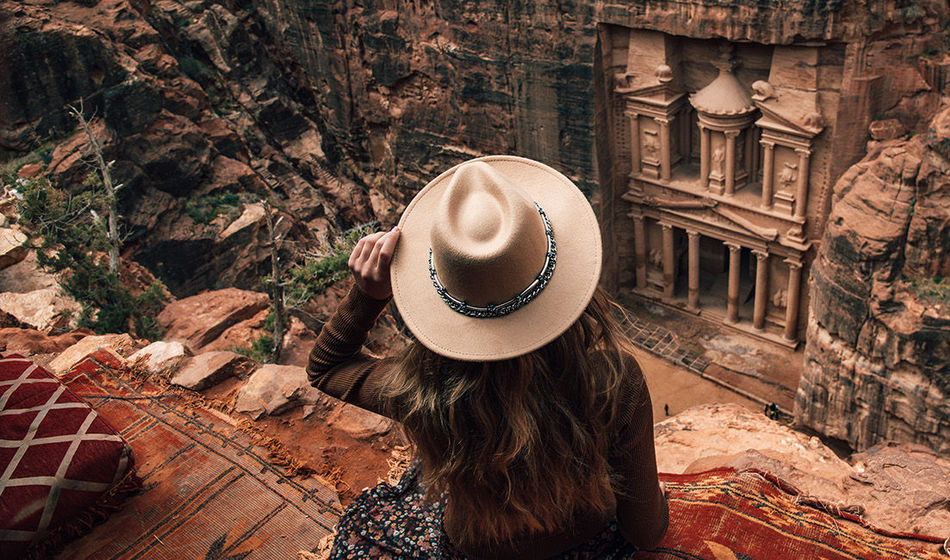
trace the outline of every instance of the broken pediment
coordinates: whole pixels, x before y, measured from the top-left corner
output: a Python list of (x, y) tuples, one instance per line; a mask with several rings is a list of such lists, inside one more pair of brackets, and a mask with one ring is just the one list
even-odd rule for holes
[(824, 127), (824, 119), (819, 109), (817, 92), (811, 91), (806, 91), (774, 85), (764, 81), (758, 81), (753, 84), (754, 95), (750, 98), (763, 115), (756, 124), (763, 128), (767, 128), (811, 138), (820, 133)]

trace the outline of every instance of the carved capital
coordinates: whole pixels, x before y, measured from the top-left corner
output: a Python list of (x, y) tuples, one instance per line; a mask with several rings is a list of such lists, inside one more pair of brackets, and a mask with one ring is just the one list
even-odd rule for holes
[(659, 225), (664, 229), (662, 230), (668, 231), (672, 230), (673, 226), (672, 224), (667, 223), (663, 222), (659, 222)]
[(801, 148), (796, 148), (795, 151), (800, 157), (809, 158), (812, 153), (812, 151), (807, 149)]
[(787, 264), (789, 268), (793, 270), (802, 268), (802, 263), (799, 259), (791, 258), (786, 258), (783, 262)]
[(738, 243), (728, 241), (724, 241), (724, 245), (726, 245), (729, 249), (730, 253), (737, 253), (742, 249), (741, 245), (737, 244)]
[(699, 238), (700, 234), (698, 231), (692, 230), (686, 230), (687, 235), (690, 241)]
[(761, 140), (759, 143), (769, 151), (774, 150), (775, 144), (775, 142), (768, 140)]
[(724, 135), (728, 138), (735, 138), (739, 135), (740, 131), (736, 130), (728, 130), (723, 132)]
[(752, 252), (760, 262), (766, 260), (770, 255), (767, 250), (753, 249), (752, 248)]

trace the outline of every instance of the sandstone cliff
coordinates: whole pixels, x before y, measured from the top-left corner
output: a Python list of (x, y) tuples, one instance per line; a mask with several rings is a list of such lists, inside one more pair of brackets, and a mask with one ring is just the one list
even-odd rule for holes
[(844, 440), (857, 449), (864, 449), (885, 438), (922, 443), (945, 455), (950, 451), (950, 237), (950, 108), (944, 108), (932, 121), (927, 131), (908, 140), (885, 143), (848, 171), (835, 185), (833, 206), (812, 275), (812, 296), (805, 357), (806, 363), (796, 401), (796, 421), (826, 434)]

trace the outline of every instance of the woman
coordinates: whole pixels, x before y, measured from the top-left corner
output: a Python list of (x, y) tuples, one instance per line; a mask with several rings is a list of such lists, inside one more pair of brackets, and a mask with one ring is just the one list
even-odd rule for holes
[[(567, 177), (540, 163), (512, 156), (492, 156), (468, 161), (438, 176), (414, 197), (396, 229), (363, 238), (348, 259), (356, 284), (318, 336), (307, 371), (314, 386), (334, 396), (401, 421), (420, 461), (395, 488), (383, 485), (364, 494), (343, 514), (332, 557), (394, 556), (495, 558), (618, 557), (639, 547), (653, 548), (663, 536), (668, 522), (666, 501), (656, 475), (650, 396), (610, 302), (597, 286), (601, 263), (601, 239), (596, 219), (585, 197)], [(360, 353), (366, 334), (392, 296), (415, 341), (401, 358), (374, 359)]]

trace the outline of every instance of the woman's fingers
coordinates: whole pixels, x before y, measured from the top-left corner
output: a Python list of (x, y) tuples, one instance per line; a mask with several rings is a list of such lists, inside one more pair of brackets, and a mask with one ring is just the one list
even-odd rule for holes
[(389, 267), (400, 232), (398, 228), (394, 228), (389, 232), (379, 232), (366, 236), (360, 240), (354, 248), (348, 260), (348, 266), (358, 284), (365, 292), (378, 299), (384, 299), (391, 294), (391, 289), (389, 277)]
[(380, 249), (378, 256), (378, 265), (380, 268), (387, 267), (392, 259), (401, 231), (398, 227), (394, 227), (391, 231), (386, 234), (379, 243)]
[(363, 237), (359, 241), (352, 252), (348, 261), (348, 267), (355, 272), (363, 267), (368, 260), (378, 239), (384, 235), (384, 232), (377, 232)]

